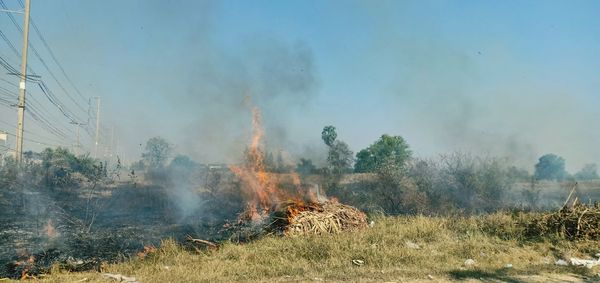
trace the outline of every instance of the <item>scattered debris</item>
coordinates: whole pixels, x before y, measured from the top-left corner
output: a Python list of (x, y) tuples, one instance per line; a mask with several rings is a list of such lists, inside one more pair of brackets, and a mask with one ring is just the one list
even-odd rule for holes
[(120, 274), (106, 273), (102, 273), (101, 276), (106, 279), (110, 279), (114, 280), (118, 282), (131, 283), (138, 283), (137, 279), (134, 277), (130, 277), (124, 276)]
[(75, 259), (71, 256), (69, 256), (65, 262), (67, 265), (73, 269), (74, 269), (79, 266), (84, 264), (84, 261), (80, 259)]
[(570, 264), (574, 266), (584, 266), (590, 269), (597, 265), (600, 265), (600, 259), (596, 260), (583, 259), (575, 258), (570, 258)]
[(406, 241), (405, 244), (406, 247), (412, 249), (421, 249), (421, 247), (417, 244), (411, 241)]
[(568, 266), (569, 264), (568, 262), (562, 259), (560, 259), (556, 261), (555, 264), (555, 265), (562, 266)]
[(504, 268), (509, 269), (513, 268), (513, 265), (511, 264), (506, 264), (504, 267)]
[(427, 278), (431, 280), (435, 279), (434, 276), (433, 276), (429, 274), (428, 276), (427, 274)]
[(471, 259), (467, 259), (466, 261), (465, 259), (464, 265), (467, 266), (471, 266), (475, 264), (476, 263), (475, 260)]
[(357, 259), (353, 259), (352, 262), (355, 265), (360, 266), (364, 265), (365, 262), (363, 260)]

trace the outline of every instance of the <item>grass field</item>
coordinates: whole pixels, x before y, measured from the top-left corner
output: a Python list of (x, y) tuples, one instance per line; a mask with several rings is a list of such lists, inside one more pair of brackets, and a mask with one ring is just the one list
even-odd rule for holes
[[(486, 216), (463, 218), (403, 217), (376, 217), (372, 228), (361, 231), (322, 236), (310, 236), (290, 238), (268, 237), (246, 244), (225, 243), (217, 250), (201, 252), (185, 250), (175, 242), (166, 239), (158, 250), (143, 259), (136, 258), (124, 263), (105, 266), (102, 271), (136, 277), (141, 282), (223, 282), (232, 281), (255, 282), (320, 282), (332, 282), (349, 281), (370, 282), (443, 281), (454, 280), (502, 282), (594, 282), (599, 280), (600, 267), (592, 268), (555, 266), (555, 260), (574, 257), (589, 258), (600, 251), (600, 241), (572, 242), (555, 238), (531, 240), (523, 238), (521, 228), (512, 216), (504, 214), (494, 214)], [(69, 273), (56, 266), (51, 273), (40, 278), (47, 282), (110, 282), (98, 272)], [(467, 258), (476, 261), (471, 265), (464, 264)], [(363, 261), (362, 265), (354, 264), (353, 260)]]

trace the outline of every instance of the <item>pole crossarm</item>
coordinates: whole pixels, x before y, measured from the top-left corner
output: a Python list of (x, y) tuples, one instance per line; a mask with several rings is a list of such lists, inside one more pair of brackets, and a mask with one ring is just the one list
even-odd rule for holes
[(0, 9), (0, 12), (15, 13), (19, 14), (23, 14), (26, 12), (23, 10), (14, 10)]

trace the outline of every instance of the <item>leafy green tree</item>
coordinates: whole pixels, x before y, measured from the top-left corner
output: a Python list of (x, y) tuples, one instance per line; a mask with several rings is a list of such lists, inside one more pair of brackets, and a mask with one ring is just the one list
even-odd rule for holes
[(322, 138), (326, 145), (330, 147), (332, 147), (337, 137), (336, 129), (334, 126), (328, 125), (330, 126), (325, 126), (322, 132)]
[(345, 142), (341, 141), (335, 141), (330, 148), (327, 159), (331, 172), (336, 175), (340, 175), (349, 172), (351, 172), (352, 168), (353, 158), (353, 153)]
[(171, 145), (164, 139), (160, 137), (153, 137), (146, 142), (145, 151), (142, 155), (144, 162), (149, 169), (163, 168), (167, 160), (170, 156), (173, 150)]
[(74, 173), (79, 173), (84, 177), (91, 181), (97, 181), (107, 176), (106, 165), (101, 162), (86, 155), (84, 155), (77, 157), (66, 149), (60, 147), (55, 149), (47, 148), (39, 154), (41, 161), (41, 167), (44, 175), (44, 179), (47, 186), (55, 186), (62, 187), (74, 184), (75, 180), (73, 180)]
[(535, 171), (534, 175), (536, 179), (541, 180), (555, 180), (560, 181), (564, 179), (567, 175), (565, 168), (565, 160), (561, 157), (554, 154), (545, 154), (539, 158), (538, 162), (535, 166)]
[(342, 141), (335, 141), (329, 148), (327, 159), (327, 166), (323, 168), (321, 172), (324, 178), (323, 185), (327, 190), (339, 188), (339, 185), (344, 174), (352, 172), (353, 154), (346, 143)]
[(402, 168), (405, 164), (412, 154), (406, 141), (400, 136), (392, 136), (384, 134), (373, 144), (357, 153), (356, 157), (355, 172), (361, 173), (368, 172), (375, 172), (382, 166), (387, 163), (392, 163), (397, 167)]
[(322, 138), (324, 142), (329, 148), (327, 160), (328, 164), (328, 168), (327, 169), (328, 173), (332, 174), (332, 183), (336, 183), (341, 175), (351, 171), (353, 162), (353, 153), (345, 142), (336, 140), (337, 136), (336, 130), (334, 126), (325, 126), (322, 132)]
[(575, 178), (579, 180), (591, 180), (600, 178), (597, 171), (597, 165), (594, 163), (590, 164), (587, 164), (578, 172), (574, 175)]

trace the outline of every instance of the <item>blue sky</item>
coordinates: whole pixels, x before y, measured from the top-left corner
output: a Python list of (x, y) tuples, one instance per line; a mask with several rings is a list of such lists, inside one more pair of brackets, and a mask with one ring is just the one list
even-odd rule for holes
[[(242, 102), (246, 94), (263, 110), (269, 148), (317, 158), (325, 150), (319, 139), (323, 125), (336, 125), (339, 136), (357, 152), (385, 133), (404, 136), (418, 156), (427, 157), (458, 150), (510, 158), (520, 165), (531, 167), (540, 154), (553, 152), (566, 157), (568, 169), (576, 170), (586, 163), (600, 162), (599, 134), (594, 127), (599, 122), (600, 52), (600, 20), (596, 14), (600, 5), (597, 1), (204, 1), (118, 1), (32, 0), (32, 16), (67, 72), (85, 96), (102, 96), (102, 117), (107, 132), (114, 126), (121, 154), (132, 160), (140, 155), (140, 143), (159, 134), (177, 145), (177, 150), (205, 162), (235, 160), (246, 142), (250, 129), (250, 114)], [(0, 28), (20, 47), (20, 39), (5, 14), (0, 16)], [(0, 54), (16, 64), (17, 59), (0, 41)], [(61, 98), (70, 102), (46, 73), (42, 75)], [(7, 110), (0, 117), (4, 122), (13, 123), (14, 118)], [(30, 66), (42, 73), (44, 67), (33, 57)], [(65, 128), (69, 125), (55, 114), (55, 122)], [(11, 7), (18, 7), (17, 0), (3, 0)], [(32, 42), (44, 51), (38, 39), (32, 34)]]

